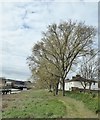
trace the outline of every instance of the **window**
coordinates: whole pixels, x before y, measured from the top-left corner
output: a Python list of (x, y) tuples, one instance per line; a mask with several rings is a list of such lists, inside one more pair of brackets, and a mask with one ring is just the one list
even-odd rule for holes
[(95, 85), (95, 82), (92, 84)]

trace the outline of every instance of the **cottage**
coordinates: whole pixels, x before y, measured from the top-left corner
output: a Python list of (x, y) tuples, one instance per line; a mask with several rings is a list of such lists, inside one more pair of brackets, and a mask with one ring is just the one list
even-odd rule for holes
[[(76, 75), (74, 78), (73, 76), (71, 80), (68, 80), (70, 79), (65, 80), (65, 91), (70, 91), (78, 89), (83, 90), (85, 85), (86, 85), (86, 89), (88, 90), (90, 86), (91, 91), (92, 90), (98, 90), (98, 81), (86, 79), (81, 77), (80, 75)], [(58, 89), (62, 89), (62, 83), (59, 83), (59, 85)]]

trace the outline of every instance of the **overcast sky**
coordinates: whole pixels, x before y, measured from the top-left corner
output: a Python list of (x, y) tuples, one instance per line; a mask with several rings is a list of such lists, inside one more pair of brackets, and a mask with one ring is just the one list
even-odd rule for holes
[(2, 32), (0, 36), (0, 49), (3, 48), (0, 52), (1, 58), (0, 66), (3, 70), (0, 70), (0, 76), (7, 77), (5, 78), (10, 78), (22, 80), (27, 80), (30, 76), (31, 74), (28, 67), (26, 59), (31, 53), (32, 46), (38, 41), (41, 39), (41, 32), (46, 30), (46, 27), (50, 24), (54, 23), (58, 23), (62, 21), (66, 21), (69, 19), (81, 21), (85, 21), (85, 23), (89, 25), (98, 26), (98, 4), (97, 2), (93, 2), (87, 1), (89, 2), (84, 2), (84, 0), (76, 0), (76, 2), (71, 1), (70, 3), (66, 0), (68, 2), (60, 2), (56, 0), (48, 0), (44, 2), (46, 0), (38, 0), (36, 1), (30, 0), (30, 2), (0, 2), (0, 27)]

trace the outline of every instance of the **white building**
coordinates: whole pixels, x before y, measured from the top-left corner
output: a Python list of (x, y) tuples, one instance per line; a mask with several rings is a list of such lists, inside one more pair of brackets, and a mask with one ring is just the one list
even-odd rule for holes
[[(81, 90), (85, 88), (82, 86), (82, 84), (85, 85), (86, 83), (86, 89), (89, 89), (89, 83), (91, 83), (91, 90), (98, 90), (98, 81), (92, 80), (88, 80), (83, 78), (79, 75), (76, 75), (76, 77), (74, 77), (70, 80), (66, 79), (68, 80), (65, 80), (65, 91), (71, 91), (75, 89), (80, 89)], [(58, 89), (62, 89), (62, 85), (60, 82), (59, 85)]]

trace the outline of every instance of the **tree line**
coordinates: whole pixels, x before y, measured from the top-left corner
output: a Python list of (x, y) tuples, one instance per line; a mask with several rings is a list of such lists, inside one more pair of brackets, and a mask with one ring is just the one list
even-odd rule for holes
[[(94, 39), (96, 35), (97, 31), (95, 27), (90, 25), (86, 25), (85, 22), (79, 22), (70, 20), (68, 21), (62, 22), (58, 24), (54, 23), (55, 24), (48, 25), (47, 30), (41, 34), (43, 35), (40, 41), (39, 41), (33, 46), (32, 50), (32, 54), (27, 58), (29, 67), (31, 71), (33, 77), (37, 84), (38, 85), (44, 88), (48, 88), (51, 92), (52, 89), (55, 96), (56, 95), (58, 94), (58, 86), (60, 82), (62, 85), (62, 93), (64, 97), (65, 95), (65, 80), (69, 73), (73, 67), (73, 66), (77, 66), (79, 58), (85, 57), (91, 54), (92, 56), (95, 52), (95, 48), (93, 46), (95, 39)], [(82, 71), (86, 71), (85, 69), (86, 67), (83, 65), (86, 65), (87, 64), (82, 65), (85, 67), (83, 69), (81, 66), (81, 74), (82, 72)]]

